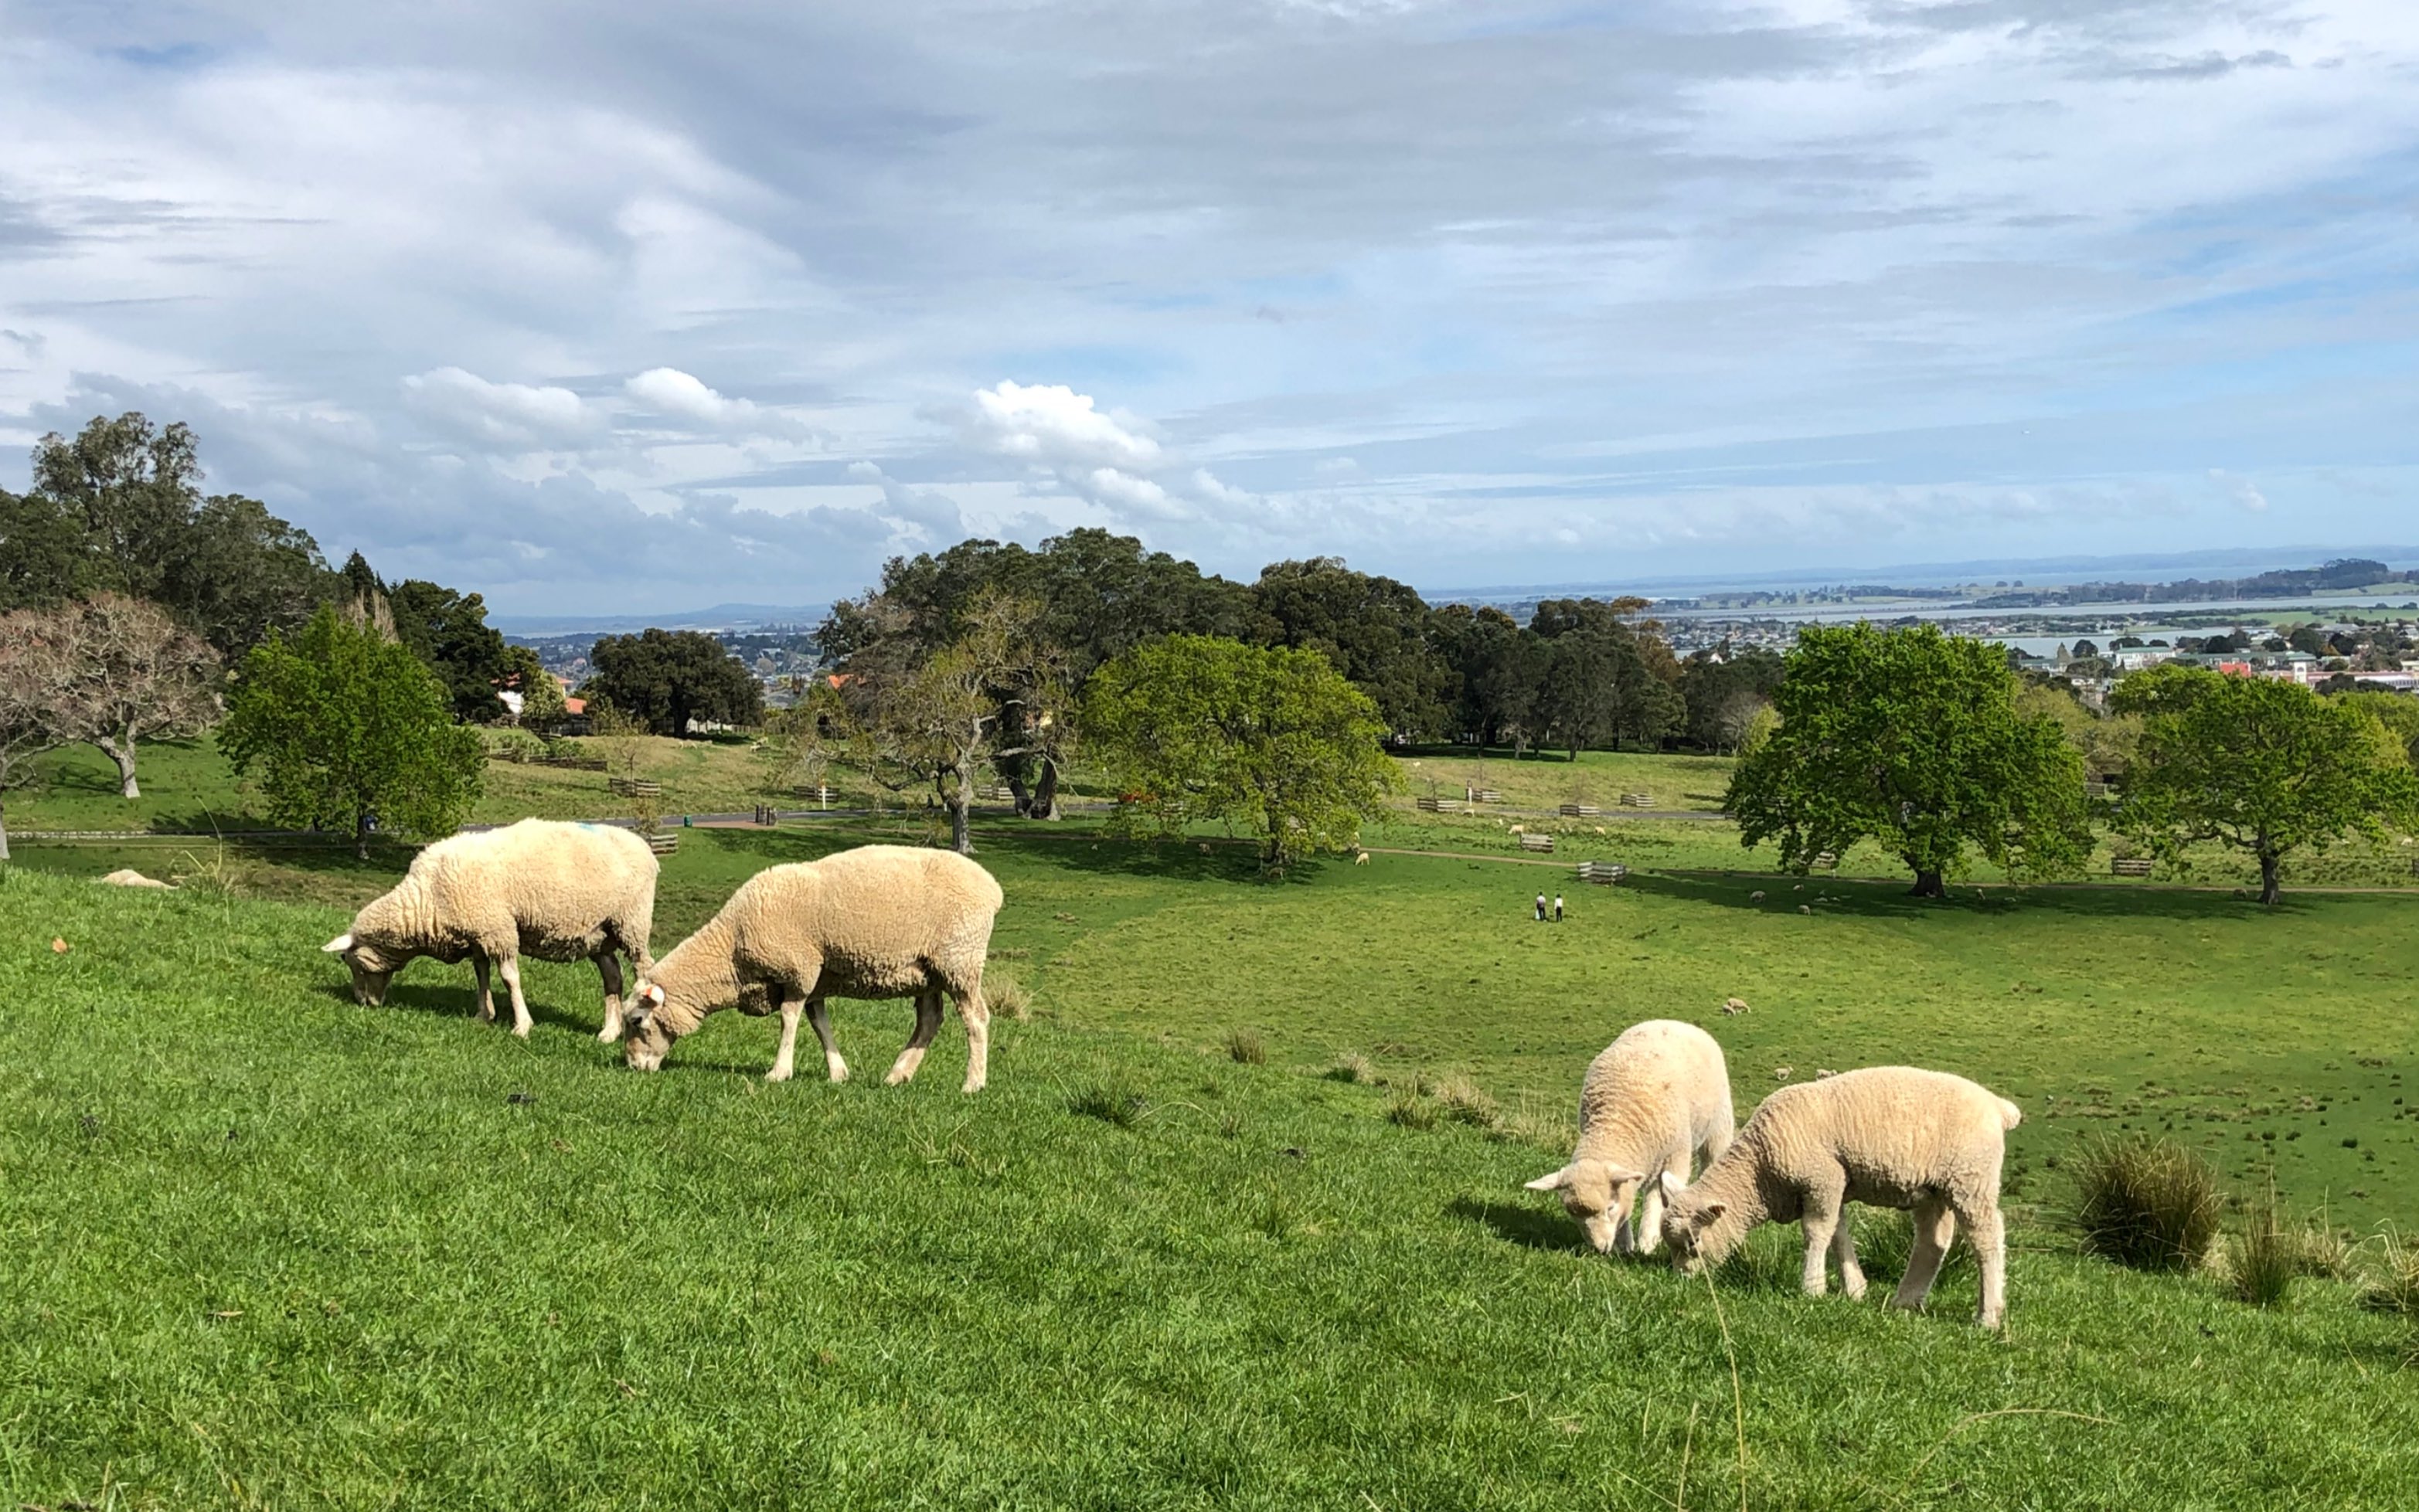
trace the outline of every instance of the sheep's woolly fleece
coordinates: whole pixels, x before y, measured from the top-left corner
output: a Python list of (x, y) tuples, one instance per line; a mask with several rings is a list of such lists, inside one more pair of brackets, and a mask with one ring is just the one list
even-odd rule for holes
[(1590, 1063), (1583, 1082), (1579, 1113), (1579, 1133), (1572, 1158), (1562, 1169), (1527, 1184), (1531, 1190), (1556, 1190), (1599, 1252), (1632, 1247), (1628, 1221), (1637, 1204), (1636, 1245), (1650, 1252), (1660, 1239), (1661, 1175), (1668, 1172), (1685, 1182), (1694, 1154), (1701, 1153), (1709, 1166), (1730, 1145), (1735, 1125), (1726, 1061), (1718, 1043), (1699, 1027), (1672, 1020), (1649, 1020), (1628, 1028)]

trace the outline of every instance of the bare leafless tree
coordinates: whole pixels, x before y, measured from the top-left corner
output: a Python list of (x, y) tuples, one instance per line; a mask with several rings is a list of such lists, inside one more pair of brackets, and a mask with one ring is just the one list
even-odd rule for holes
[(0, 617), (0, 861), (8, 860), (5, 808), (6, 792), (34, 780), (36, 757), (77, 739), (61, 716), (64, 695), (73, 664), (66, 649), (68, 609), (22, 609)]
[(221, 710), (216, 689), (221, 664), (218, 652), (204, 640), (181, 628), (158, 605), (120, 594), (101, 592), (85, 603), (63, 605), (57, 616), (69, 674), (59, 697), (58, 716), (70, 738), (96, 745), (116, 764), (124, 799), (139, 798), (136, 754), (139, 741), (192, 735), (209, 725)]

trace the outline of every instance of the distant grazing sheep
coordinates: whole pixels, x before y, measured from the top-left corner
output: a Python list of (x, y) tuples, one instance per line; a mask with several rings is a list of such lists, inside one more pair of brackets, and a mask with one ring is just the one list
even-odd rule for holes
[(1892, 1306), (1919, 1308), (1962, 1220), (1981, 1265), (1980, 1325), (1997, 1329), (2004, 1308), (2004, 1231), (1998, 1199), (2005, 1135), (2021, 1122), (2021, 1109), (1974, 1082), (1945, 1073), (1903, 1067), (1861, 1069), (1780, 1089), (1764, 1099), (1733, 1144), (1691, 1187), (1667, 1176), (1663, 1231), (1679, 1268), (1692, 1272), (1723, 1260), (1754, 1227), (1765, 1221), (1802, 1221), (1804, 1240), (1803, 1287), (1810, 1296), (1826, 1291), (1826, 1251), (1837, 1257), (1847, 1295), (1861, 1298), (1865, 1284), (1843, 1206), (1853, 1201), (1913, 1211), (1914, 1246)]
[(1590, 1063), (1581, 1090), (1579, 1137), (1573, 1157), (1563, 1168), (1526, 1184), (1529, 1190), (1560, 1192), (1565, 1208), (1599, 1252), (1652, 1252), (1661, 1237), (1662, 1177), (1672, 1174), (1685, 1183), (1695, 1152), (1710, 1165), (1732, 1141), (1734, 1121), (1725, 1061), (1718, 1044), (1702, 1030), (1678, 1021), (1652, 1020), (1630, 1027)]
[(825, 1000), (830, 996), (868, 999), (914, 998), (917, 1015), (915, 1031), (886, 1079), (893, 1085), (913, 1077), (940, 1025), (944, 990), (954, 1000), (970, 1045), (964, 1092), (980, 1091), (987, 1078), (988, 1013), (981, 985), (991, 930), (1004, 896), (996, 881), (979, 864), (949, 851), (871, 845), (813, 862), (774, 866), (747, 880), (715, 917), (640, 976), (628, 1019), (627, 1063), (640, 1071), (658, 1068), (674, 1040), (694, 1031), (709, 1013), (730, 1005), (778, 1004), (783, 1023), (771, 1081), (791, 1077), (798, 1020), (807, 1016), (822, 1045), (831, 1080), (845, 1080), (849, 1070), (834, 1045)]
[(642, 974), (652, 963), (648, 945), (658, 864), (643, 838), (619, 827), (526, 819), (505, 828), (454, 836), (423, 849), (396, 888), (361, 909), (350, 930), (321, 948), (343, 956), (351, 970), (355, 1000), (367, 1006), (383, 1004), (392, 977), (414, 957), (426, 955), (450, 964), (470, 958), (477, 977), (479, 1020), (495, 1019), (488, 970), (492, 962), (504, 980), (513, 1008), (515, 1034), (526, 1038), (532, 1027), (516, 960), (522, 955), (551, 961), (593, 960), (600, 972), (607, 1002), (599, 1039), (609, 1043), (621, 1034), (623, 976), (617, 950)]
[(117, 886), (157, 889), (172, 889), (172, 884), (147, 877), (138, 871), (129, 868), (123, 868), (106, 874), (99, 879), (101, 883)]

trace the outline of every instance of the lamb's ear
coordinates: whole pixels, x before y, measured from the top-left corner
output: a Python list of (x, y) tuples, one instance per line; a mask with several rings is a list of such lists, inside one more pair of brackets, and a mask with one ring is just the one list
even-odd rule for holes
[(1719, 1218), (1726, 1211), (1726, 1203), (1718, 1200), (1707, 1203), (1699, 1213), (1698, 1221), (1701, 1226), (1709, 1225)]
[(1566, 1188), (1570, 1181), (1570, 1170), (1567, 1166), (1549, 1174), (1525, 1183), (1524, 1189), (1534, 1191), (1555, 1191)]
[(1667, 1199), (1676, 1198), (1686, 1191), (1686, 1184), (1667, 1169), (1659, 1174), (1659, 1180), (1662, 1192)]
[(1606, 1175), (1610, 1184), (1617, 1186), (1626, 1184), (1642, 1182), (1645, 1178), (1642, 1172), (1607, 1165)]
[(350, 950), (355, 943), (353, 935), (349, 932), (336, 937), (322, 947), (323, 953), (341, 953)]

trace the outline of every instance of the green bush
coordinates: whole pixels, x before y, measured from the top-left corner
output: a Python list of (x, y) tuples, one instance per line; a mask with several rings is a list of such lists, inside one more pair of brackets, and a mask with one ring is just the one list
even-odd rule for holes
[(2077, 1198), (2074, 1222), (2087, 1250), (2134, 1269), (2175, 1271), (2194, 1269), (2206, 1262), (2219, 1232), (2224, 1204), (2215, 1172), (2199, 1154), (2174, 1141), (2138, 1136), (2100, 1140), (2071, 1162)]

